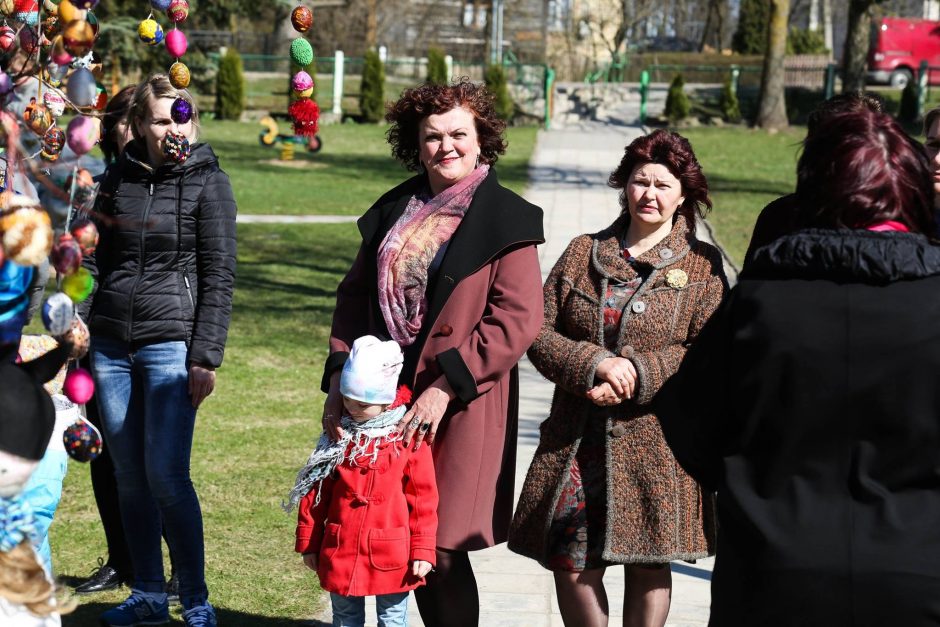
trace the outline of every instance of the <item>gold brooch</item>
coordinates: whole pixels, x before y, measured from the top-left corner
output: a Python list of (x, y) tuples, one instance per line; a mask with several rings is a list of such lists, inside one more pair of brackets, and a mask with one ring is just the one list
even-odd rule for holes
[(683, 269), (671, 269), (666, 274), (666, 284), (670, 287), (676, 289), (682, 289), (688, 284), (688, 275)]

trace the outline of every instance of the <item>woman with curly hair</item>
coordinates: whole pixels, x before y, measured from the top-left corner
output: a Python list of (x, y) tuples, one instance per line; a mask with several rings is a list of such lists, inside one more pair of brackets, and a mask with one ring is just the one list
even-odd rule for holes
[[(343, 408), (338, 379), (355, 338), (372, 335), (397, 341), (406, 355), (400, 381), (413, 389), (415, 401), (398, 426), (410, 447), (431, 446), (440, 495), (436, 569), (415, 593), (423, 620), (428, 625), (476, 625), (480, 602), (468, 552), (506, 541), (512, 508), (518, 405), (517, 363), (538, 333), (542, 319), (541, 280), (536, 246), (543, 241), (541, 210), (500, 185), (493, 166), (505, 149), (504, 124), (495, 114), (491, 93), (465, 79), (449, 85), (424, 85), (408, 90), (387, 111), (392, 154), (416, 175), (383, 195), (358, 221), (362, 244), (351, 269), (339, 286), (322, 388), (328, 395), (324, 409), (323, 429), (338, 440)], [(411, 560), (407, 550), (394, 559)], [(372, 500), (369, 507), (382, 507), (380, 500)]]
[(566, 624), (593, 627), (607, 625), (609, 610), (603, 576), (608, 565), (625, 567), (624, 625), (664, 625), (670, 607), (672, 559), (693, 560), (714, 554), (713, 498), (679, 467), (667, 445), (649, 403), (668, 377), (676, 371), (686, 351), (722, 299), (727, 286), (719, 250), (695, 239), (695, 221), (711, 207), (706, 179), (687, 139), (662, 129), (632, 142), (608, 184), (620, 191), (621, 216), (601, 232), (575, 237), (552, 270), (544, 286), (545, 318), (542, 330), (528, 354), (535, 367), (556, 386), (553, 403), (527, 476), (510, 535), (509, 548), (534, 559), (554, 573), (559, 608)]

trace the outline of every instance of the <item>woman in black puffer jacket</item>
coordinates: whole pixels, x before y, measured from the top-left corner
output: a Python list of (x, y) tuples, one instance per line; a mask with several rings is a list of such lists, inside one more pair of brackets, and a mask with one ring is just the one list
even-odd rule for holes
[[(195, 141), (198, 117), (190, 94), (172, 87), (165, 75), (155, 75), (137, 88), (128, 119), (135, 137), (103, 180), (96, 205), (102, 237), (93, 259), (87, 263), (98, 284), (87, 319), (92, 335), (91, 360), (106, 442), (114, 461), (123, 524), (127, 534), (134, 573), (131, 596), (122, 604), (102, 614), (102, 623), (114, 627), (168, 619), (160, 540), (161, 520), (177, 570), (186, 625), (203, 627), (216, 625), (204, 579), (204, 549), (200, 506), (188, 472), (197, 406), (213, 391), (216, 368), (221, 364), (230, 316), (234, 283), (236, 206), (228, 178), (208, 144), (195, 144), (187, 159), (179, 139)], [(188, 104), (193, 111), (191, 121), (178, 114)]]

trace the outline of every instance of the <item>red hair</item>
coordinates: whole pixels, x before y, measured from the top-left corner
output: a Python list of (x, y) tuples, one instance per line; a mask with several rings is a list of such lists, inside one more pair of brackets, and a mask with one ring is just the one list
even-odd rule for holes
[(618, 167), (611, 173), (607, 184), (614, 189), (620, 189), (620, 204), (623, 212), (628, 211), (628, 203), (625, 193), (631, 174), (637, 166), (648, 163), (656, 163), (664, 166), (679, 180), (685, 199), (678, 212), (692, 219), (697, 211), (702, 218), (712, 209), (712, 203), (708, 194), (708, 184), (697, 159), (688, 140), (680, 135), (669, 131), (659, 129), (647, 135), (637, 138), (626, 147), (624, 155)]
[(831, 117), (806, 139), (797, 168), (797, 228), (865, 228), (875, 223), (891, 220), (901, 222), (913, 231), (933, 235), (936, 230), (933, 215), (933, 182), (928, 160), (922, 146), (909, 137), (891, 115), (864, 110)]

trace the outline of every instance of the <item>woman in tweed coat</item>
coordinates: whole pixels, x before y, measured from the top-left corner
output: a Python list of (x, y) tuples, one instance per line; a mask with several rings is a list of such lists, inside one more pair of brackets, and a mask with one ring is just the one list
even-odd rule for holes
[(714, 501), (678, 466), (648, 405), (661, 386), (677, 369), (687, 349), (720, 302), (727, 288), (719, 250), (694, 238), (695, 218), (711, 208), (705, 178), (688, 142), (681, 136), (661, 130), (631, 142), (608, 183), (621, 191), (622, 215), (605, 230), (575, 238), (552, 270), (544, 286), (545, 318), (542, 331), (527, 354), (538, 370), (556, 385), (550, 416), (540, 427), (541, 439), (524, 486), (511, 529), (509, 547), (554, 571), (560, 609), (567, 625), (607, 625), (608, 605), (602, 578), (607, 565), (625, 564), (624, 624), (663, 625), (668, 614), (671, 591), (670, 560), (693, 560), (714, 554)]

